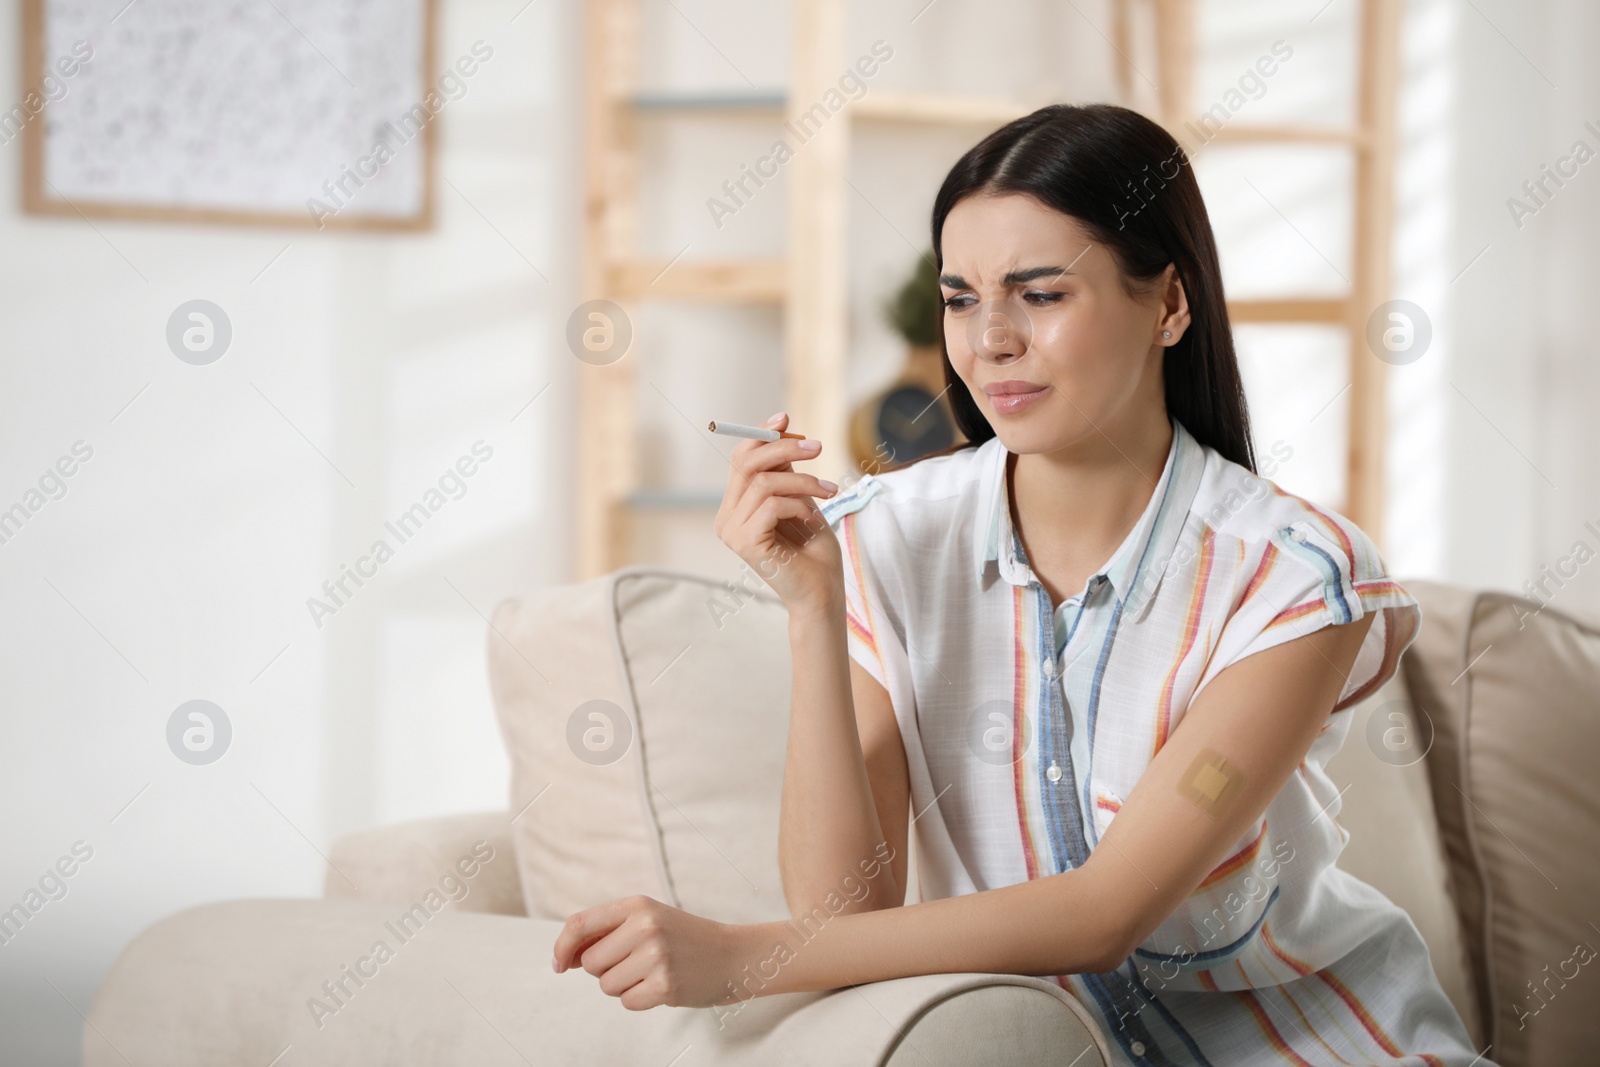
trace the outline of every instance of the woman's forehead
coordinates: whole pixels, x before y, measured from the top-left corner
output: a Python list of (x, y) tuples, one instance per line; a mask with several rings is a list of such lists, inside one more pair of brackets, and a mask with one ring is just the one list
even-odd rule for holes
[(944, 223), (941, 251), (946, 271), (960, 263), (972, 271), (987, 270), (998, 275), (1010, 270), (1040, 265), (1051, 257), (1058, 257), (1062, 266), (1079, 256), (1091, 241), (1086, 230), (1076, 219), (1039, 203), (1030, 196), (968, 197), (951, 210)]
[(959, 252), (952, 250), (945, 256), (939, 280), (945, 286), (1016, 284), (1053, 284), (1068, 276), (1097, 274), (1104, 257), (1094, 256), (1095, 244), (1079, 238), (1050, 240), (1030, 240), (1014, 243), (1001, 242), (998, 246), (969, 248)]

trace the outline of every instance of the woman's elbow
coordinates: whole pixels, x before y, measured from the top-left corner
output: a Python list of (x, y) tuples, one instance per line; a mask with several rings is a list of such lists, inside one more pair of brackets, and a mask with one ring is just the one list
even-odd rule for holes
[(1097, 956), (1092, 964), (1092, 969), (1084, 973), (1104, 974), (1117, 970), (1134, 952), (1140, 942), (1122, 936), (1106, 938), (1106, 945)]
[(1116, 970), (1131, 956), (1160, 920), (1150, 921), (1150, 917), (1132, 907), (1130, 902), (1111, 904), (1103, 910), (1100, 922), (1096, 923), (1097, 934), (1089, 946), (1093, 969), (1083, 972), (1101, 974)]
[(839, 883), (807, 887), (794, 893), (786, 883), (785, 895), (791, 921), (798, 923), (813, 922), (824, 923), (833, 916), (883, 910), (904, 905), (905, 893), (898, 886), (890, 870), (885, 867), (871, 880), (849, 876)]

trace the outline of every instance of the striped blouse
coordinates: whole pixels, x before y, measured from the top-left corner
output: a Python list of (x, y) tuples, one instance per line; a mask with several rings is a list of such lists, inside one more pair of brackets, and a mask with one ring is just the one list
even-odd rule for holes
[[(1011, 520), (1005, 448), (1000, 440), (856, 480), (820, 506), (844, 548), (849, 652), (890, 695), (906, 750), (921, 898), (933, 899), (1001, 887), (1081, 866), (1197, 693), (1227, 665), (1295, 637), (1377, 613), (1334, 711), (1346, 710), (1389, 678), (1419, 625), (1418, 602), (1391, 578), (1369, 538), (1349, 520), (1281, 489), (1199, 442), (1174, 418), (1172, 445), (1150, 503), (1121, 546), (1077, 594), (1057, 607), (1032, 571)], [(1098, 1015), (1118, 1064), (1446, 1064), (1464, 1067), (1476, 1059), (1464, 1026), (1431, 970), (1425, 945), (1410, 918), (1378, 891), (1333, 865), (1349, 835), (1338, 823), (1340, 795), (1322, 768), (1347, 737), (1351, 716), (1333, 713), (1296, 772), (1222, 864), (1113, 972), (1055, 979)]]

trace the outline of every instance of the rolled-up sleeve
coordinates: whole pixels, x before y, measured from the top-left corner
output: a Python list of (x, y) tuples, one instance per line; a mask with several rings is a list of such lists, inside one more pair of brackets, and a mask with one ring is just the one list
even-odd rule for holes
[(890, 685), (882, 641), (894, 639), (885, 626), (885, 615), (862, 541), (859, 512), (878, 491), (879, 482), (868, 474), (822, 505), (821, 509), (840, 542), (846, 603), (847, 642), (849, 654), (888, 691)]
[(1373, 612), (1377, 613), (1333, 710), (1338, 711), (1362, 699), (1394, 674), (1401, 654), (1415, 637), (1421, 617), (1417, 600), (1387, 573), (1374, 544), (1358, 526), (1332, 513), (1321, 513), (1315, 521), (1296, 521), (1278, 528), (1254, 550), (1255, 564), (1238, 604), (1226, 622), (1196, 693), (1228, 666), (1258, 652), (1333, 625), (1344, 625)]

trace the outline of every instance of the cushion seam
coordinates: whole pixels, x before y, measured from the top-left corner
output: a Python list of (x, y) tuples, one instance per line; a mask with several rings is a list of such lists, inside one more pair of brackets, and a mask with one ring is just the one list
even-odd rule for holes
[[(702, 575), (676, 568), (636, 563), (617, 569), (609, 575), (610, 628), (614, 655), (630, 706), (627, 710), (633, 719), (635, 738), (635, 763), (641, 808), (643, 812), (651, 850), (666, 902), (675, 907), (682, 908), (666, 852), (661, 819), (652, 798), (642, 718), (634, 687), (632, 674), (623, 651), (620, 627), (619, 588), (624, 579), (658, 577), (680, 582), (691, 581), (711, 588), (722, 589), (721, 585)], [(753, 597), (783, 603), (775, 594), (757, 592)]]
[(1478, 1006), (1486, 1042), (1492, 1046), (1500, 1043), (1500, 1004), (1495, 974), (1496, 953), (1493, 937), (1493, 917), (1497, 903), (1492, 882), (1488, 875), (1469, 791), (1472, 783), (1470, 758), (1473, 694), (1473, 679), (1470, 672), (1471, 646), (1477, 626), (1478, 610), (1485, 598), (1480, 594), (1474, 594), (1466, 614), (1461, 644), (1461, 662), (1468, 667), (1463, 671), (1466, 687), (1463, 694), (1460, 741), (1456, 755), (1463, 829), (1482, 901), (1482, 909), (1476, 934), (1482, 947), (1485, 979), (1480, 989), (1485, 1003)]
[(649, 775), (645, 753), (644, 729), (630, 669), (623, 651), (620, 630), (619, 590), (623, 579), (643, 576), (633, 568), (625, 568), (612, 573), (609, 583), (610, 626), (614, 656), (629, 704), (628, 712), (633, 719), (634, 737), (633, 761), (637, 774), (638, 796), (644, 817), (651, 850), (663, 894), (673, 907), (682, 907), (665, 853), (661, 820), (651, 797)]

